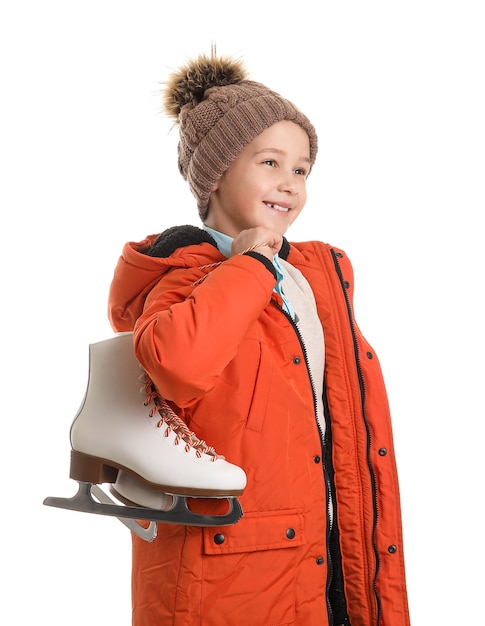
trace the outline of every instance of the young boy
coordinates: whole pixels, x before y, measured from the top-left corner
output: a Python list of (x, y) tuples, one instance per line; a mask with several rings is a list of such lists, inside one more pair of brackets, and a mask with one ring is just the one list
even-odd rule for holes
[[(162, 524), (153, 544), (133, 536), (133, 625), (140, 626), (159, 624), (218, 626), (326, 626), (409, 626), (398, 488), (388, 404), (378, 359), (355, 323), (352, 305), (353, 273), (344, 251), (321, 242), (289, 243), (284, 234), (303, 209), (306, 199), (306, 182), (317, 154), (317, 135), (310, 121), (290, 102), (263, 85), (248, 80), (240, 60), (200, 56), (172, 75), (165, 91), (165, 109), (180, 125), (179, 168), (196, 198), (202, 227), (180, 226), (125, 246), (109, 293), (110, 320), (115, 331), (134, 331), (135, 354), (157, 389), (191, 429), (247, 474), (247, 485), (240, 499), (245, 514), (236, 525), (214, 528)], [(121, 472), (115, 488), (127, 500), (135, 499)], [(217, 507), (208, 499), (194, 503), (197, 510), (210, 511)]]

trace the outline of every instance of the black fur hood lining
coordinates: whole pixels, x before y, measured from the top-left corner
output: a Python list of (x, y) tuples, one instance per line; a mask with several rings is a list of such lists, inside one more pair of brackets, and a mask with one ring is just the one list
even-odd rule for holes
[[(206, 231), (198, 227), (191, 225), (185, 225), (181, 226), (174, 226), (160, 233), (149, 249), (144, 252), (149, 256), (161, 258), (166, 258), (175, 252), (178, 248), (205, 243), (208, 243), (217, 248), (217, 244), (211, 235)], [(284, 260), (288, 257), (290, 246), (286, 238), (283, 238), (283, 243), (278, 256)]]

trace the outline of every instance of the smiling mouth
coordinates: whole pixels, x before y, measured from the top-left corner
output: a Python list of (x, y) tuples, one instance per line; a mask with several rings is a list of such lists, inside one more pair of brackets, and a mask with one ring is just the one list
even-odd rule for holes
[(280, 205), (271, 203), (269, 202), (264, 202), (265, 205), (272, 209), (285, 213), (289, 211), (289, 209), (288, 207), (284, 207)]

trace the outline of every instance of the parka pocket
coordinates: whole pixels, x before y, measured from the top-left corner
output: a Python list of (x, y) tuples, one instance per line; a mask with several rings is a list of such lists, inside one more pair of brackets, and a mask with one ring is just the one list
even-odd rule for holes
[(218, 528), (203, 527), (203, 546), (205, 554), (225, 554), (243, 552), (249, 552), (296, 547), (305, 544), (304, 521), (302, 512), (295, 510), (245, 513), (241, 520), (235, 525)]
[(305, 543), (303, 516), (301, 512), (296, 510), (246, 513), (236, 525), (218, 528), (203, 528), (204, 574), (202, 588), (201, 607), (204, 623), (225, 626), (289, 626), (295, 623), (296, 588), (298, 577), (298, 564), (301, 559), (300, 549)]
[(259, 351), (257, 368), (255, 370), (255, 377), (251, 400), (246, 423), (246, 428), (258, 432), (262, 431), (269, 401), (273, 375), (273, 363), (272, 358), (266, 346), (258, 342), (256, 345)]

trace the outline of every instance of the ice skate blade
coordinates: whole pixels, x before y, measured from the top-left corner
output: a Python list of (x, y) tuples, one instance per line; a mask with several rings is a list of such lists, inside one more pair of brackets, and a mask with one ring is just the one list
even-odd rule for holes
[[(121, 518), (116, 518), (132, 532), (145, 541), (150, 543), (154, 541), (157, 536), (158, 530), (158, 526), (157, 522), (151, 521), (147, 527), (145, 527), (136, 520), (129, 518)], [(91, 492), (94, 497), (102, 503), (109, 504), (116, 504), (116, 502), (111, 499), (109, 495), (104, 492), (98, 485), (92, 485)]]
[(72, 498), (50, 497), (44, 498), (43, 505), (70, 510), (98, 514), (120, 518), (126, 518), (154, 522), (206, 527), (231, 525), (237, 523), (244, 513), (237, 498), (228, 497), (229, 509), (227, 513), (219, 515), (213, 515), (194, 513), (188, 508), (186, 498), (178, 495), (174, 496), (174, 501), (171, 509), (163, 511), (141, 507), (101, 503), (94, 499), (92, 493), (93, 483), (79, 482), (78, 492)]

